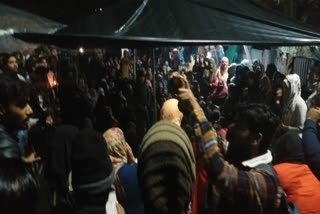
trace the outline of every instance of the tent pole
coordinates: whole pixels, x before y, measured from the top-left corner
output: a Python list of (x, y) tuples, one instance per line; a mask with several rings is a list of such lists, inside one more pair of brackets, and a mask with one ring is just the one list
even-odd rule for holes
[(153, 95), (154, 107), (153, 105), (154, 111), (154, 120), (156, 123), (157, 119), (157, 110), (156, 95), (156, 67), (155, 52), (155, 48), (152, 49), (153, 55)]
[(246, 54), (247, 59), (251, 62), (249, 63), (252, 63), (252, 60), (251, 55), (249, 49), (247, 45), (243, 45), (244, 50)]
[(137, 49), (132, 50), (134, 51), (134, 57), (133, 62), (134, 60), (133, 64), (133, 68), (134, 80), (136, 80), (136, 70), (137, 56)]

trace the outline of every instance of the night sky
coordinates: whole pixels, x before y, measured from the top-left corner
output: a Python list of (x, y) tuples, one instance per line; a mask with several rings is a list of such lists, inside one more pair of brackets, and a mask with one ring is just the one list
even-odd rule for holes
[(36, 14), (65, 24), (69, 24), (75, 22), (85, 16), (92, 14), (100, 8), (108, 7), (107, 6), (112, 4), (112, 2), (116, 2), (116, 0), (0, 0), (1, 3), (4, 3), (10, 6), (16, 7)]
[[(66, 24), (70, 24), (76, 22), (82, 18), (92, 14), (102, 8), (108, 7), (119, 0), (0, 0), (1, 3), (4, 3), (33, 13)], [(320, 15), (320, 0), (294, 0), (295, 7), (297, 8), (296, 12), (293, 17), (301, 21), (308, 15), (306, 22), (320, 29), (320, 21), (319, 23)], [(284, 7), (288, 7), (284, 4), (277, 6), (275, 6), (274, 0), (253, 0), (258, 2), (262, 2), (263, 7), (265, 7), (283, 12), (285, 11)], [(282, 0), (281, 2), (287, 2)]]

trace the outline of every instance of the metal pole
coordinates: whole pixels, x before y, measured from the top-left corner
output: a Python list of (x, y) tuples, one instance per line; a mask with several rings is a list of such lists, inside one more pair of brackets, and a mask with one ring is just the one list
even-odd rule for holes
[(244, 50), (248, 60), (250, 61), (251, 64), (252, 62), (252, 60), (251, 55), (249, 49), (247, 45), (243, 45)]
[(133, 62), (134, 60), (133, 64), (133, 68), (134, 80), (136, 80), (136, 67), (137, 55), (137, 51), (138, 50), (134, 49), (134, 57)]
[(154, 64), (153, 73), (153, 94), (154, 98), (153, 96), (154, 102), (154, 121), (157, 121), (157, 110), (156, 95), (156, 74), (155, 76), (156, 72), (156, 65), (155, 54), (155, 50), (154, 48), (152, 49), (153, 53), (153, 66)]

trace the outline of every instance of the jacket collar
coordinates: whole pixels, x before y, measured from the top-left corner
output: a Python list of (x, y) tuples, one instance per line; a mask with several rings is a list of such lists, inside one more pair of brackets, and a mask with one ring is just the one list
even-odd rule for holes
[(271, 152), (269, 149), (265, 154), (258, 156), (248, 160), (242, 162), (242, 165), (246, 167), (253, 168), (254, 168), (259, 165), (262, 164), (267, 164), (271, 163), (273, 159), (272, 156)]

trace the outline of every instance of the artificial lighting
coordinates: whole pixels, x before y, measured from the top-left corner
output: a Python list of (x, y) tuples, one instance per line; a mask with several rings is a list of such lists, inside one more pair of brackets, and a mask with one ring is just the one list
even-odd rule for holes
[(80, 46), (79, 51), (82, 55), (84, 53), (84, 49), (81, 47)]

